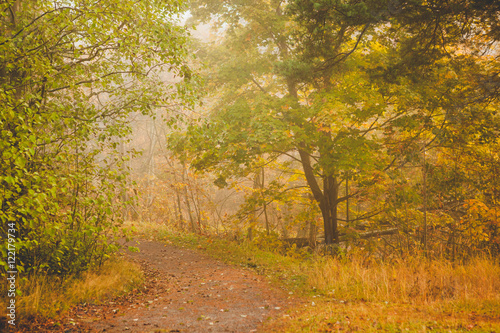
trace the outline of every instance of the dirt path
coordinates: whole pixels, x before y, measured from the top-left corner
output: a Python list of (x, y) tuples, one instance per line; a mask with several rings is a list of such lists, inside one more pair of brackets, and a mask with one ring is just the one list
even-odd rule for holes
[(63, 325), (70, 332), (82, 331), (99, 332), (257, 332), (259, 325), (268, 318), (278, 315), (289, 305), (289, 299), (281, 292), (273, 288), (259, 276), (248, 270), (233, 267), (194, 251), (151, 241), (140, 241), (139, 245), (126, 243), (140, 248), (140, 253), (128, 254), (145, 270), (147, 281), (145, 291), (117, 299), (112, 302), (100, 306), (92, 305), (81, 306), (74, 310)]

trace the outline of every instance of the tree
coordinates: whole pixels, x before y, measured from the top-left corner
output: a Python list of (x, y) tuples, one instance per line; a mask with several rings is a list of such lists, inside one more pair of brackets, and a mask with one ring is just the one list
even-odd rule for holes
[(339, 190), (342, 183), (354, 178), (358, 191), (364, 191), (378, 180), (385, 178), (387, 169), (418, 161), (423, 151), (456, 143), (471, 144), (459, 136), (465, 120), (473, 122), (467, 131), (486, 137), (495, 132), (495, 122), (485, 123), (485, 119), (492, 119), (494, 109), (484, 107), (495, 98), (497, 65), (491, 56), (485, 56), (497, 38), (497, 19), (487, 10), (497, 10), (496, 5), (489, 3), (483, 9), (478, 1), (317, 1), (265, 2), (227, 1), (219, 2), (200, 0), (193, 3), (194, 21), (211, 21), (223, 36), (207, 55), (212, 70), (209, 75), (219, 99), (206, 123), (191, 127), (188, 133), (194, 153), (194, 165), (199, 168), (219, 172), (221, 185), (227, 176), (249, 173), (262, 167), (257, 161), (279, 159), (282, 155), (301, 164), (308, 187), (322, 211), (326, 243), (339, 242), (338, 211), (339, 204), (358, 194), (347, 189), (343, 196)]
[[(259, 157), (271, 160), (285, 156), (300, 163), (308, 186), (322, 212), (326, 244), (339, 243), (338, 216), (338, 205), (356, 193), (340, 196), (341, 183), (353, 177), (361, 184), (375, 182), (374, 171), (383, 169), (385, 157), (379, 145), (379, 137), (373, 134), (399, 115), (400, 110), (390, 107), (386, 96), (371, 84), (367, 72), (380, 57), (384, 58), (388, 48), (375, 41), (376, 31), (371, 26), (384, 20), (387, 11), (382, 2), (362, 3), (355, 1), (295, 1), (288, 4), (280, 1), (263, 2), (229, 1), (220, 2), (206, 1), (195, 1), (192, 6), (195, 19), (207, 21), (211, 19), (224, 30), (223, 40), (208, 57), (214, 71), (210, 73), (213, 83), (221, 97), (206, 124), (191, 127), (188, 134), (195, 157), (193, 163), (198, 169), (215, 170), (220, 174), (220, 184), (228, 176), (260, 170)], [(371, 44), (374, 51), (364, 59), (352, 56), (358, 48), (365, 48)]]
[[(0, 167), (0, 216), (2, 232), (15, 235), (18, 271), (45, 271), (58, 274), (77, 273), (91, 265), (102, 262), (111, 248), (108, 240), (115, 222), (119, 220), (115, 199), (126, 184), (124, 166), (118, 150), (119, 142), (130, 133), (126, 116), (134, 112), (150, 113), (152, 109), (164, 105), (178, 97), (189, 103), (191, 98), (190, 87), (196, 80), (186, 63), (188, 37), (184, 30), (172, 23), (183, 5), (178, 1), (150, 1), (146, 2), (105, 0), (96, 2), (87, 0), (27, 1), (11, 0), (0, 4), (0, 143), (1, 162)], [(174, 72), (186, 80), (177, 84), (170, 84), (162, 79), (166, 71)], [(4, 270), (12, 270), (5, 261), (7, 250), (5, 243), (2, 247), (2, 266)]]

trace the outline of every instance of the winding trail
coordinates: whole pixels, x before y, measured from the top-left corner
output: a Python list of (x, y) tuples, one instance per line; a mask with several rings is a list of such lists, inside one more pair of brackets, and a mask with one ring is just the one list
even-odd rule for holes
[(279, 315), (291, 302), (283, 292), (272, 287), (264, 279), (248, 269), (234, 267), (195, 251), (153, 241), (141, 241), (125, 244), (139, 247), (140, 252), (126, 254), (140, 265), (145, 272), (147, 281), (144, 291), (133, 293), (102, 305), (87, 305), (76, 308), (66, 320), (73, 326), (73, 331), (88, 332), (257, 332), (260, 324), (268, 318)]

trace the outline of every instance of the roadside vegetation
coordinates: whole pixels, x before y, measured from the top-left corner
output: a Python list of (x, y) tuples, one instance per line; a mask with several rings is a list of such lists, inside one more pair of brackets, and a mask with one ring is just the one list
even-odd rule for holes
[[(22, 292), (16, 296), (17, 310), (16, 316), (18, 323), (25, 325), (30, 321), (37, 320), (43, 322), (50, 320), (57, 322), (59, 316), (64, 315), (66, 311), (79, 304), (99, 304), (132, 291), (140, 287), (144, 280), (143, 273), (139, 266), (118, 256), (103, 263), (102, 267), (97, 267), (79, 275), (60, 278), (48, 275), (32, 275), (22, 281), (18, 287)], [(8, 300), (1, 298), (1, 306), (6, 309)], [(2, 288), (1, 293), (7, 294), (6, 290)]]

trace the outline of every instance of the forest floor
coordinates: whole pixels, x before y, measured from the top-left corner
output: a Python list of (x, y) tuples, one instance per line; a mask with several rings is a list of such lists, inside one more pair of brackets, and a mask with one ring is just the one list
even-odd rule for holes
[[(296, 301), (269, 283), (266, 279), (247, 269), (234, 267), (193, 250), (154, 241), (141, 240), (123, 244), (139, 248), (139, 252), (127, 251), (126, 255), (141, 266), (144, 272), (146, 281), (142, 289), (100, 304), (85, 304), (76, 307), (56, 322), (32, 323), (38, 332), (47, 331), (78, 332), (257, 332), (259, 327), (266, 319), (277, 316)], [(26, 332), (31, 331), (28, 326)]]
[[(352, 261), (338, 262), (319, 257), (294, 257), (295, 252), (284, 255), (271, 250), (262, 250), (248, 243), (238, 243), (214, 237), (175, 233), (158, 226), (145, 225), (133, 232), (138, 241), (124, 243), (123, 256), (139, 265), (144, 273), (144, 284), (131, 292), (96, 304), (90, 302), (79, 305), (58, 318), (26, 323), (22, 332), (231, 332), (281, 332), (286, 333), (309, 332), (500, 332), (500, 285), (497, 263), (488, 262), (454, 268), (450, 266), (448, 273), (458, 274), (460, 270), (472, 270), (472, 281), (477, 285), (481, 280), (488, 292), (478, 299), (445, 299), (426, 302), (418, 299), (408, 301), (377, 296), (370, 300), (356, 296), (351, 289), (367, 287), (372, 277), (363, 282), (357, 278), (365, 275), (377, 278), (378, 265), (356, 268)], [(319, 284), (321, 274), (334, 274), (338, 269), (349, 277), (345, 282), (339, 281), (339, 288), (352, 287), (343, 291), (339, 289), (334, 295)], [(411, 262), (402, 267), (412, 274), (418, 271)], [(128, 246), (138, 247), (140, 252), (125, 251)], [(477, 291), (468, 279), (470, 292)], [(403, 275), (396, 278), (406, 279), (410, 277)], [(426, 279), (434, 279), (430, 274)], [(443, 273), (435, 278), (444, 277)]]

